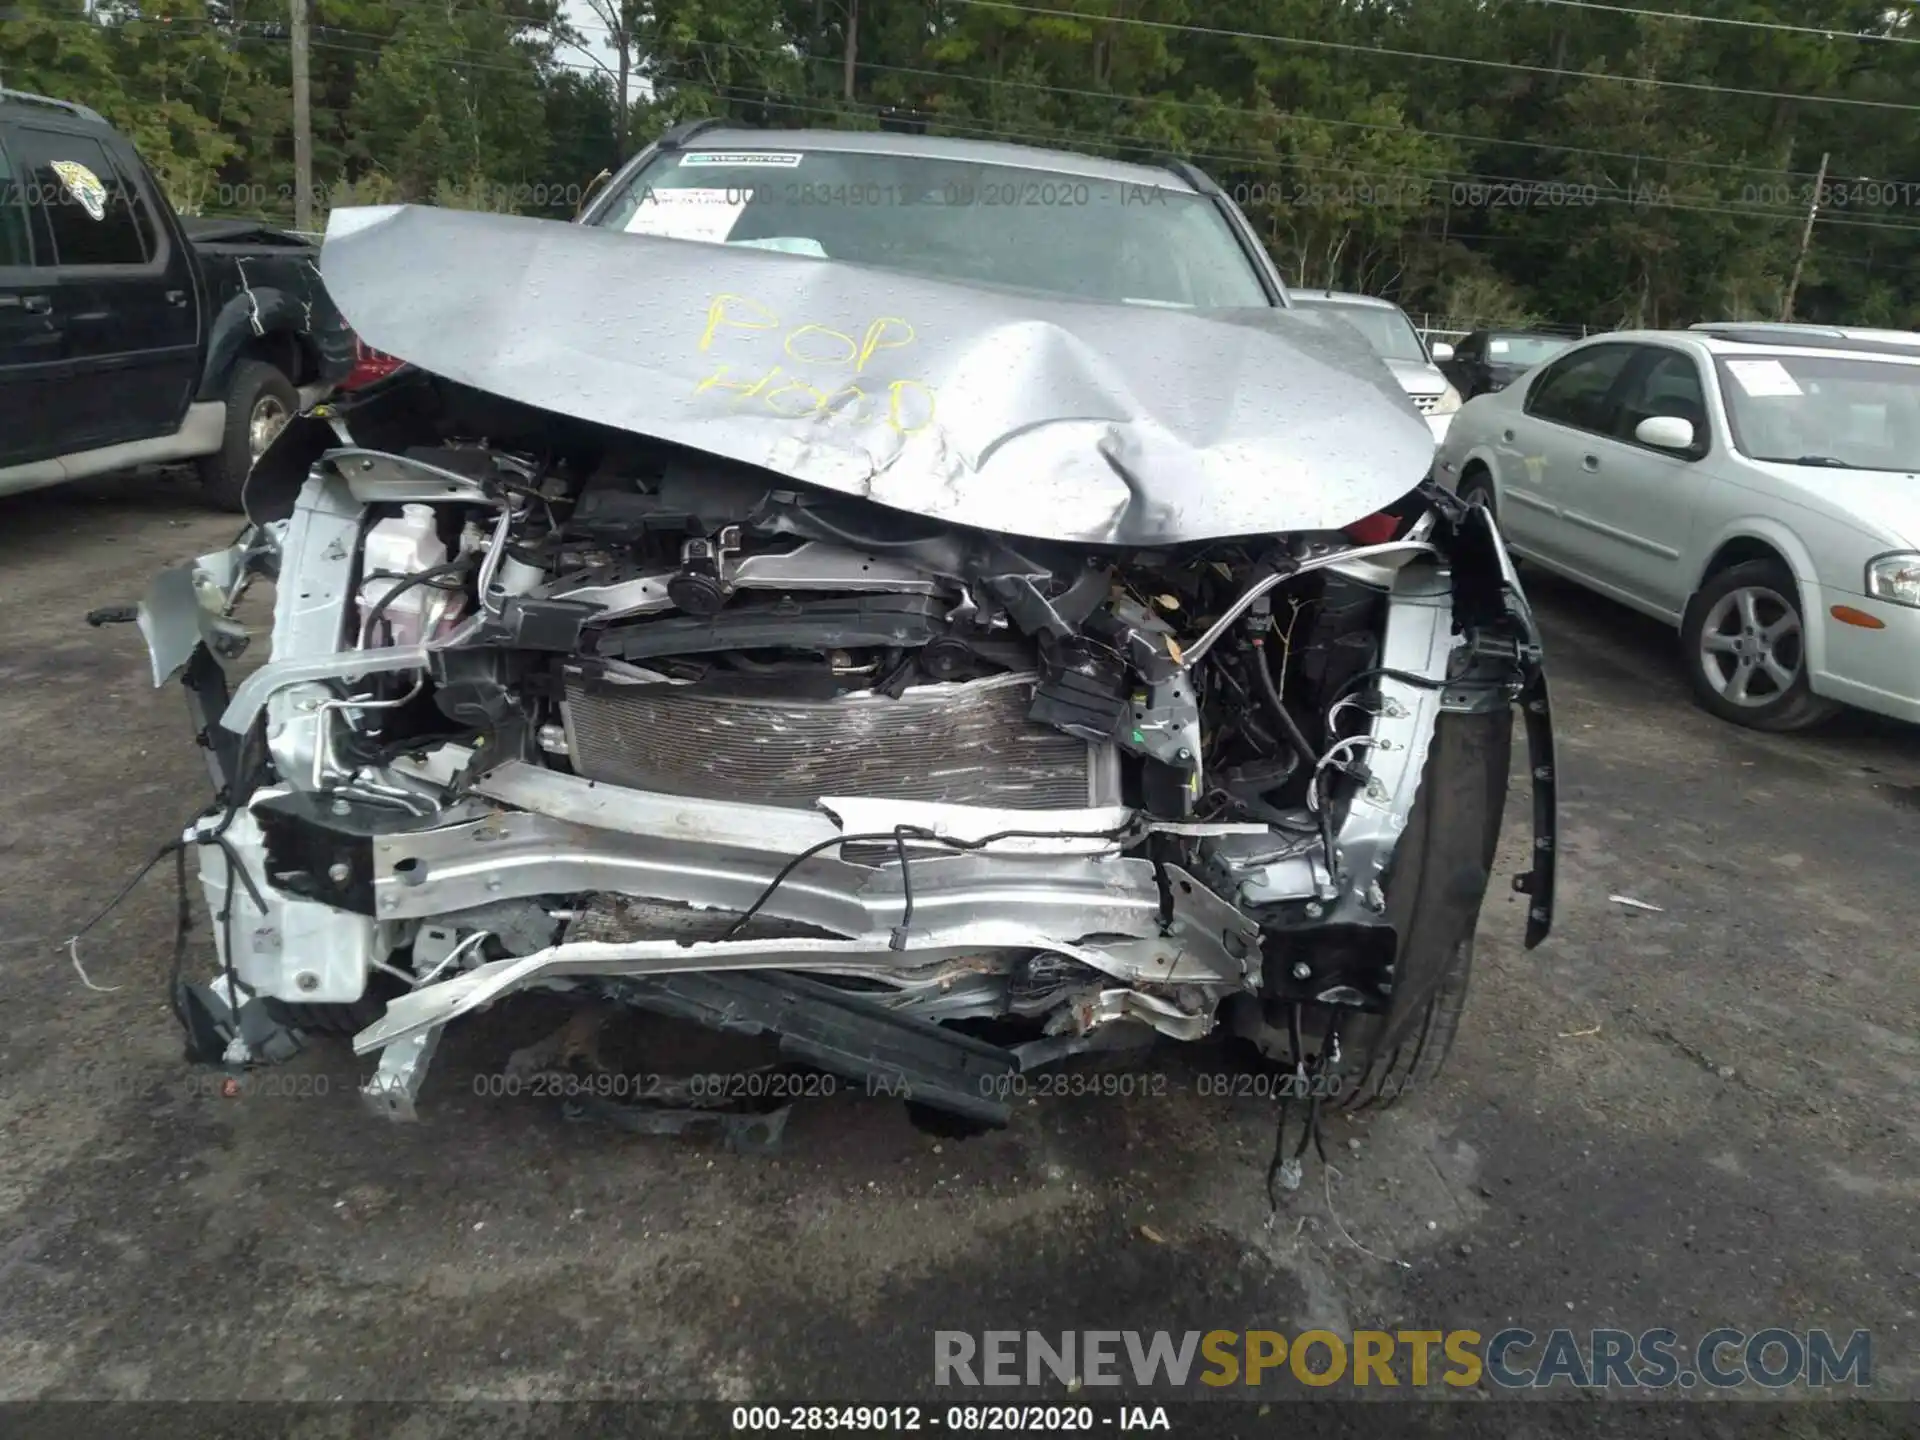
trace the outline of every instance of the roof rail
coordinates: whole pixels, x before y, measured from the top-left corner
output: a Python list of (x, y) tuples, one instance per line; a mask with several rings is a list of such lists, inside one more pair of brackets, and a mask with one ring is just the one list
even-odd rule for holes
[(659, 149), (680, 149), (699, 135), (715, 129), (734, 126), (738, 123), (722, 117), (705, 117), (680, 124), (669, 129), (655, 142)]
[(1811, 323), (1758, 320), (1760, 321), (1709, 321), (1697, 322), (1687, 328), (1696, 331), (1713, 333), (1738, 330), (1778, 332), (1793, 335), (1815, 335), (1844, 338), (1848, 332), (1840, 327)]
[(1148, 161), (1150, 165), (1169, 170), (1184, 180), (1198, 193), (1208, 195), (1219, 195), (1224, 193), (1211, 177), (1190, 162), (1172, 155), (1157, 154), (1150, 157)]
[(41, 106), (66, 112), (84, 120), (104, 125), (108, 124), (99, 113), (81, 104), (33, 93), (0, 87), (0, 101), (6, 101)]
[(1694, 332), (1733, 343), (1912, 357), (1920, 347), (1920, 334), (1909, 332), (1850, 333), (1838, 327), (1808, 326), (1761, 322), (1747, 325), (1697, 325), (1689, 328)]

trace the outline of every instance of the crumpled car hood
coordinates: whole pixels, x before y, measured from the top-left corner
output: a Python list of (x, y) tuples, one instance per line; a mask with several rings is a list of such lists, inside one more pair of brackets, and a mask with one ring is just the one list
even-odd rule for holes
[(407, 205), (333, 210), (320, 262), (332, 298), (365, 343), (448, 379), (531, 406), (707, 451), (805, 482), (948, 523), (1049, 540), (1146, 545), (1343, 526), (1395, 501), (1425, 478), (1434, 438), (1386, 368), (1363, 345), (1292, 311), (1199, 311), (1034, 296), (767, 250), (624, 234), (551, 221)]

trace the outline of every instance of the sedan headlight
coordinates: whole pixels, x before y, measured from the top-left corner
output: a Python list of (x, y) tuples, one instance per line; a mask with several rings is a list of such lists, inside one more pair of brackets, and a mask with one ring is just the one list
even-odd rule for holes
[(1904, 552), (1879, 556), (1869, 562), (1866, 568), (1865, 593), (1871, 597), (1907, 607), (1920, 608), (1920, 553)]
[(1449, 384), (1428, 413), (1438, 415), (1452, 414), (1460, 409), (1463, 403), (1461, 395), (1453, 385)]

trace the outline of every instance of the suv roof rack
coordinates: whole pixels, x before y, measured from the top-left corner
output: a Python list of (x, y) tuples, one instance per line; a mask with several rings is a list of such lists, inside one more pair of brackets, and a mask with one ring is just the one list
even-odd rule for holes
[(108, 124), (99, 113), (81, 104), (34, 93), (0, 87), (0, 101), (40, 106), (65, 112), (83, 120), (103, 125)]

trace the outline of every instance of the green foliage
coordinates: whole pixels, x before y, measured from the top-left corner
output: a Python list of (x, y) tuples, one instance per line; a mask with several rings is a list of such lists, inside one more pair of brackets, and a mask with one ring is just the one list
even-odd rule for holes
[[(1800, 318), (1920, 325), (1920, 125), (1920, 46), (1849, 38), (1920, 31), (1882, 0), (1714, 0), (1686, 8), (1751, 26), (1508, 0), (1047, 0), (1008, 9), (975, 0), (593, 0), (566, 13), (556, 0), (313, 0), (312, 155), (323, 204), (400, 200), (568, 217), (585, 185), (672, 123), (713, 114), (761, 125), (872, 128), (885, 108), (919, 112), (934, 132), (1054, 143), (1134, 159), (1170, 152), (1194, 158), (1237, 198), (1284, 271), (1297, 282), (1390, 293), (1414, 310), (1503, 323), (1680, 325), (1699, 319), (1780, 313), (1822, 153), (1832, 155), (1829, 189), (1794, 304)], [(10, 0), (0, 24), (0, 80), (95, 105), (129, 133), (182, 208), (289, 219), (292, 173), (289, 32), (280, 0)]]

